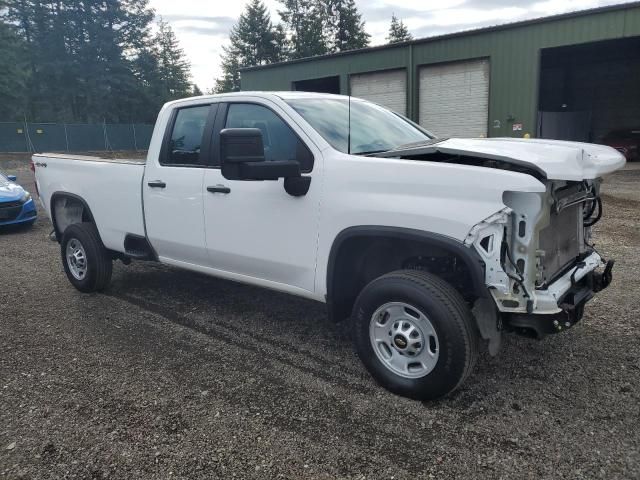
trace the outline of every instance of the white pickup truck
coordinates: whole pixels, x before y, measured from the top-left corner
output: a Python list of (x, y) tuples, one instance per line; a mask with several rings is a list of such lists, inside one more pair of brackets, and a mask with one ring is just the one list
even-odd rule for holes
[(52, 220), (68, 280), (83, 293), (108, 288), (113, 260), (151, 260), (232, 280), (267, 287), (327, 303), (331, 319), (350, 319), (355, 350), (376, 381), (393, 392), (417, 399), (434, 399), (455, 390), (473, 370), (481, 337), (495, 355), (503, 332), (514, 332), (539, 338), (571, 327), (581, 319), (586, 301), (610, 283), (613, 261), (605, 262), (592, 246), (591, 227), (603, 214), (599, 190), (602, 175), (623, 167), (626, 159), (611, 147), (558, 141), (523, 139), (438, 139), (416, 124), (380, 106), (358, 99), (324, 94), (247, 92), (185, 99), (169, 103), (159, 113), (146, 162), (50, 154), (34, 154), (33, 163), (41, 202)]

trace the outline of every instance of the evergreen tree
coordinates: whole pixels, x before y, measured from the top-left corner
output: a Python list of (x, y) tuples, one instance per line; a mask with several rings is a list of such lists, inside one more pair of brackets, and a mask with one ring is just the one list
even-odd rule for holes
[[(132, 69), (131, 57), (137, 53), (136, 45), (131, 45), (129, 39), (137, 34), (143, 38), (145, 33), (131, 24), (131, 20), (136, 12), (129, 10), (136, 3), (119, 0), (106, 0), (99, 2), (89, 2), (78, 0), (67, 0), (68, 8), (52, 18), (54, 22), (65, 22), (66, 26), (59, 26), (64, 32), (70, 47), (69, 57), (73, 77), (66, 79), (62, 85), (66, 90), (66, 83), (75, 84), (75, 90), (65, 93), (71, 100), (73, 117), (92, 123), (105, 121), (114, 123), (132, 121), (129, 105), (136, 100), (138, 93), (135, 76)], [(63, 43), (54, 59), (64, 56), (65, 43)], [(147, 25), (151, 18), (146, 13), (141, 21)], [(53, 41), (60, 41), (57, 34)], [(146, 0), (138, 2), (146, 5)]]
[(0, 20), (0, 73), (0, 99), (0, 120), (22, 120), (25, 112), (27, 93), (28, 72), (27, 65), (24, 60), (26, 51), (24, 43), (14, 30), (13, 26)]
[(358, 11), (354, 0), (325, 0), (326, 23), (325, 28), (329, 52), (336, 52), (344, 51), (367, 47), (371, 36), (364, 29), (365, 23), (362, 19), (361, 15)]
[(259, 0), (252, 0), (246, 7), (245, 11), (241, 14), (237, 23), (232, 29), (230, 35), (230, 45), (223, 48), (224, 52), (222, 58), (222, 76), (216, 80), (215, 92), (239, 91), (240, 87), (240, 80), (239, 69), (243, 67), (268, 64), (283, 60), (286, 49), (286, 38), (284, 30), (281, 26), (274, 27), (272, 23), (266, 6)]
[(192, 90), (192, 85), (190, 81), (190, 65), (183, 50), (180, 47), (174, 32), (167, 23), (160, 19), (158, 24), (159, 30), (155, 38), (154, 44), (157, 54), (158, 61), (159, 77), (164, 87), (164, 92), (167, 99), (174, 99), (189, 96)]
[(223, 51), (221, 67), (222, 69), (222, 76), (216, 79), (215, 86), (213, 92), (218, 93), (235, 92), (240, 90), (240, 75), (239, 70), (241, 67), (237, 54), (233, 48), (233, 46), (224, 46)]
[(199, 96), (203, 95), (203, 93), (199, 87), (195, 84), (193, 84), (192, 87), (191, 96)]
[(390, 44), (403, 42), (412, 40), (413, 38), (405, 24), (394, 15), (396, 14), (392, 14), (391, 22), (390, 26), (389, 33), (387, 40)]
[(327, 15), (326, 0), (279, 0), (285, 8), (278, 12), (284, 23), (289, 37), (290, 45), (289, 59), (303, 58), (326, 54), (330, 52), (325, 29)]
[[(155, 14), (149, 6), (149, 0), (105, 0), (89, 2), (85, 0), (0, 0), (0, 22), (15, 28), (22, 46), (11, 51), (21, 53), (14, 63), (10, 53), (4, 53), (2, 48), (12, 43), (3, 39), (7, 28), (0, 27), (0, 62), (6, 61), (18, 67), (23, 58), (25, 75), (10, 73), (11, 81), (25, 84), (26, 96), (24, 112), (30, 121), (113, 122), (153, 121), (161, 104), (170, 99), (191, 94), (192, 88), (189, 78), (189, 67), (171, 29), (165, 24), (160, 26), (160, 32), (155, 36), (150, 35), (150, 28)], [(3, 73), (11, 70), (0, 65)]]
[(23, 113), (30, 119), (38, 118), (42, 119), (56, 111), (60, 111), (63, 117), (67, 116), (70, 109), (62, 83), (70, 71), (70, 60), (66, 54), (64, 44), (64, 39), (61, 35), (62, 31), (62, 21), (55, 21), (55, 16), (63, 14), (61, 5), (53, 2), (39, 2), (28, 0), (6, 1), (3, 10), (3, 19), (16, 27), (17, 33), (22, 37), (29, 76), (26, 86), (27, 101)]
[(136, 82), (136, 86), (135, 91), (137, 94), (136, 98), (130, 100), (128, 110), (131, 114), (132, 118), (141, 122), (154, 122), (158, 111), (161, 105), (167, 101), (168, 97), (160, 74), (159, 61), (157, 54), (150, 41), (148, 46), (142, 49), (132, 60), (132, 69)]
[(231, 39), (234, 50), (239, 54), (242, 66), (252, 66), (272, 63), (282, 59), (282, 46), (285, 39), (280, 37), (282, 30), (275, 29), (272, 23), (266, 6), (259, 0), (252, 0), (247, 6), (245, 11), (240, 17), (231, 34)]

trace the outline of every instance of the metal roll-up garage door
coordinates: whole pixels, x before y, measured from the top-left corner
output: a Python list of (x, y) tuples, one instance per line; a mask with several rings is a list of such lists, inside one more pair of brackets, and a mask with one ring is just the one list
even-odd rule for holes
[(406, 114), (406, 70), (393, 70), (388, 71), (351, 75), (350, 79), (351, 95), (377, 103), (405, 116)]
[(446, 137), (478, 137), (487, 135), (489, 88), (489, 63), (488, 59), (476, 60), (421, 67), (419, 75), (419, 121), (421, 125), (439, 136)]

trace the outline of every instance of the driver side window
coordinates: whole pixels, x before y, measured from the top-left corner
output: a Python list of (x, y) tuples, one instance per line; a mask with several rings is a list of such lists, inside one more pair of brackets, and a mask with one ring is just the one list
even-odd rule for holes
[(283, 120), (270, 109), (261, 105), (245, 103), (229, 104), (226, 121), (225, 128), (259, 128), (262, 133), (266, 161), (289, 160), (299, 161), (301, 172), (310, 172), (313, 167), (313, 156), (306, 146)]

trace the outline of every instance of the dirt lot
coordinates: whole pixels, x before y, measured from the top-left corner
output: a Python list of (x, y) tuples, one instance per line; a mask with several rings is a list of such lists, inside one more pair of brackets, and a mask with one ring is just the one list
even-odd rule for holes
[[(597, 227), (598, 249), (605, 255), (617, 259), (614, 284), (591, 302), (582, 324), (571, 331), (539, 342), (507, 336), (501, 355), (494, 359), (485, 354), (467, 384), (448, 399), (424, 404), (396, 397), (376, 386), (352, 353), (347, 326), (328, 323), (323, 305), (149, 263), (115, 264), (112, 286), (105, 294), (82, 295), (68, 284), (60, 262), (58, 245), (46, 239), (52, 227), (43, 215), (31, 230), (3, 231), (0, 239), (0, 478), (505, 478), (628, 479), (640, 477), (640, 233), (640, 164), (610, 177), (605, 188), (605, 218)], [(31, 173), (18, 158), (0, 164), (31, 188)]]

